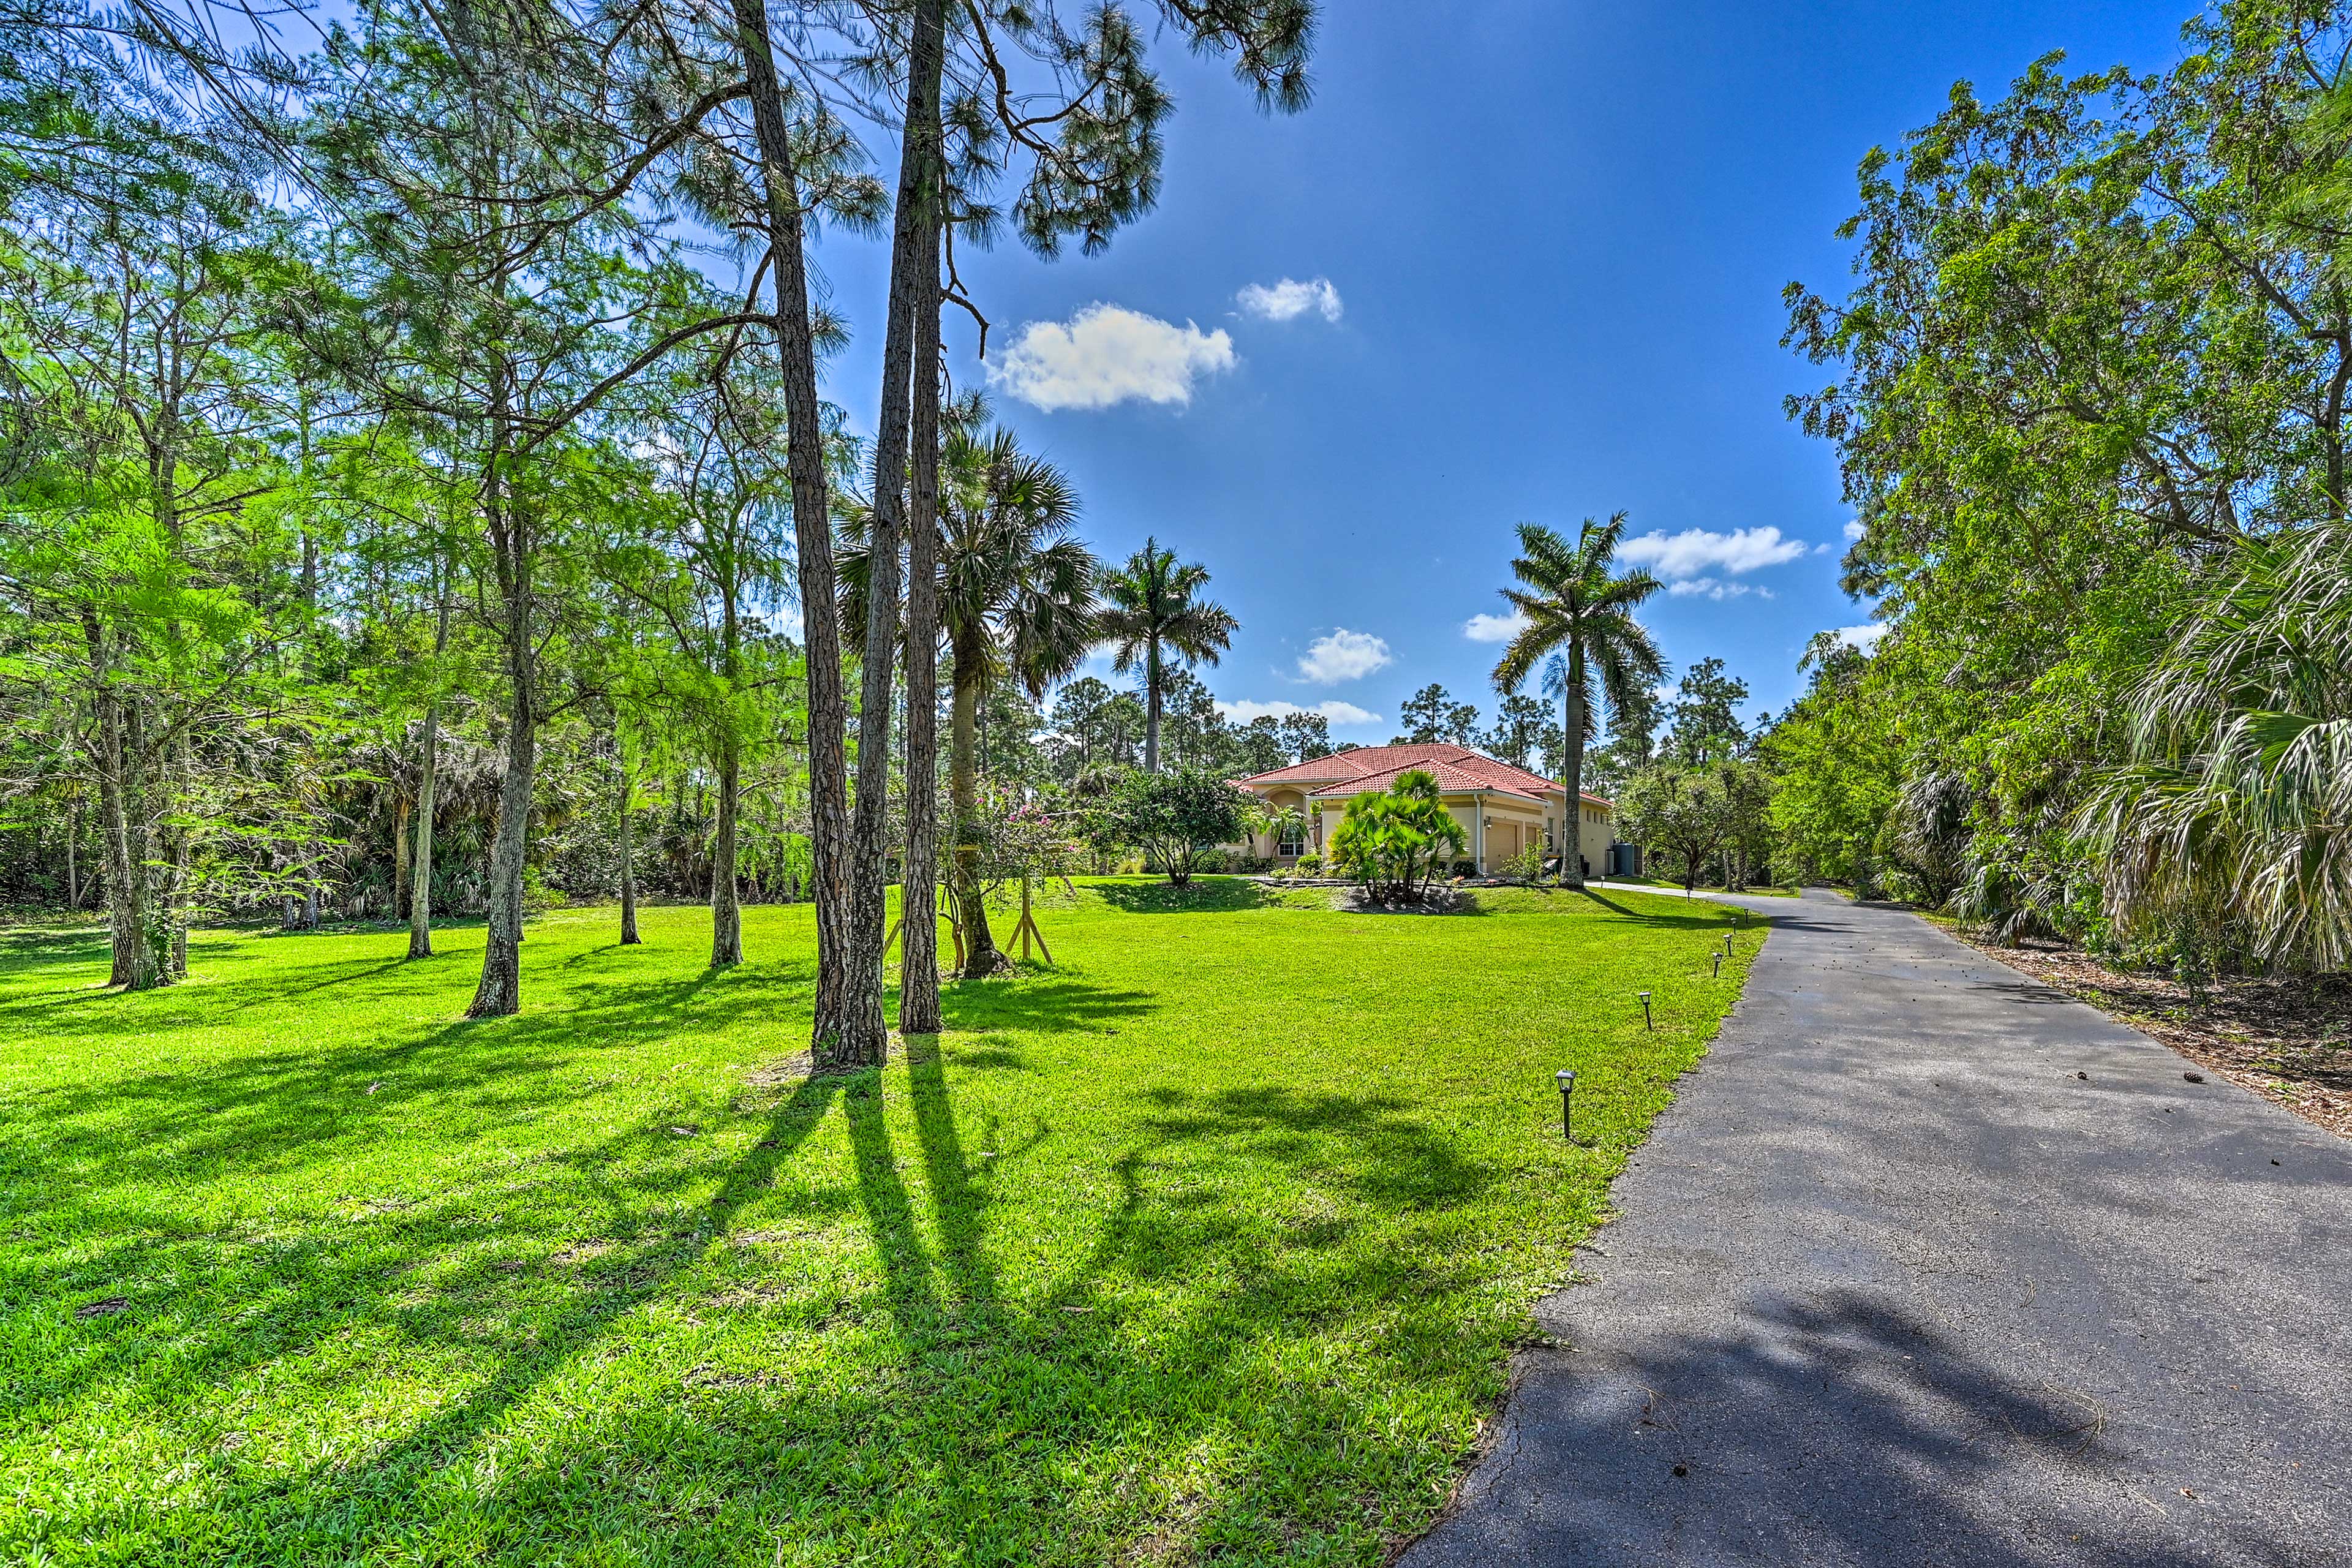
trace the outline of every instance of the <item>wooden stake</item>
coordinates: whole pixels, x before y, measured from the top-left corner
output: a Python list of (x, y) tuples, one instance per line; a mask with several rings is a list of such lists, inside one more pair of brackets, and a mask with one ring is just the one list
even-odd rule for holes
[(1030, 957), (1030, 944), (1033, 940), (1049, 965), (1055, 963), (1040, 930), (1034, 922), (1031, 903), (1031, 891), (1025, 876), (1023, 886), (1022, 916), (1014, 935), (1021, 944), (1023, 962), (1028, 962)]

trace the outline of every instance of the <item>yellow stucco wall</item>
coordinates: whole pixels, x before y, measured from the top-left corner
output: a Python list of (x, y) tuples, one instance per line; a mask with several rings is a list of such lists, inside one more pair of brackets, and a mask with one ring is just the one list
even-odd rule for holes
[[(1494, 872), (1528, 843), (1557, 842), (1562, 800), (1557, 795), (1540, 804), (1504, 795), (1446, 794), (1444, 804), (1465, 833), (1465, 858), (1478, 858), (1480, 872)], [(1309, 847), (1320, 852), (1328, 843), (1344, 816), (1345, 801), (1307, 802), (1302, 790), (1285, 784), (1258, 792), (1274, 806), (1301, 805), (1318, 820), (1319, 831), (1309, 834)], [(1595, 877), (1605, 875), (1613, 831), (1607, 808), (1585, 804), (1578, 827), (1580, 849)], [(1276, 850), (1270, 835), (1254, 838), (1248, 849), (1254, 855), (1271, 858)]]

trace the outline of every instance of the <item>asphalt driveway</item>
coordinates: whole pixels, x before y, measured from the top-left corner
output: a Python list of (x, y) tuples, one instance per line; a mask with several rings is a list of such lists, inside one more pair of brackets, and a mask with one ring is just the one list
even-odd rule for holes
[(1418, 1568), (1452, 1564), (2352, 1564), (2352, 1145), (2221, 1079), (2192, 1083), (2193, 1063), (2093, 1010), (1979, 955), (1915, 917), (1811, 891), (1801, 900), (1741, 900), (1776, 927), (1721, 1037), (1613, 1190), (1620, 1215), (1579, 1258), (1587, 1281), (1547, 1300), (1538, 1317), (1560, 1345), (1523, 1352), (1497, 1437), (1451, 1514), (1404, 1559)]

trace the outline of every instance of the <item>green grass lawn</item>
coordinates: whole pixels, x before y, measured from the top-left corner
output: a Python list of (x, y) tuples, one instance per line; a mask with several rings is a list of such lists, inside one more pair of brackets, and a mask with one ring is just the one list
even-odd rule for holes
[[(138, 996), (107, 993), (101, 933), (48, 929), (0, 937), (0, 1138), (7, 1244), (0, 1252), (0, 1561), (85, 1563), (1008, 1563), (1234, 1560), (1370, 1563), (1434, 1516), (1501, 1390), (1507, 1350), (1605, 1206), (1606, 1185), (1729, 1006), (1760, 933), (1751, 925), (1720, 981), (1708, 972), (1730, 910), (1676, 900), (1515, 889), (1475, 917), (1344, 916), (1310, 892), (1213, 879), (1189, 892), (1113, 879), (1040, 914), (1060, 968), (948, 989), (948, 1035), (915, 1041), (879, 1074), (813, 1080), (801, 1072), (814, 952), (808, 907), (748, 909), (743, 968), (708, 973), (706, 911), (647, 910), (646, 947), (618, 948), (611, 910), (559, 911), (530, 925), (522, 1016), (465, 1023), (482, 943), (478, 925), (441, 931), (442, 957), (410, 964), (401, 932), (199, 932), (186, 985)], [(1553, 1071), (1577, 1068), (1580, 1147), (1560, 1139)], [(1654, 991), (1658, 1030), (1643, 1032), (1636, 990)]]

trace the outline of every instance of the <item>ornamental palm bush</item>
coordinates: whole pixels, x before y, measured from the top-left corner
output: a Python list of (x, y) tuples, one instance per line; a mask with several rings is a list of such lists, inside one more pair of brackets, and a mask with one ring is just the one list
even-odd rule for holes
[(2294, 537), (2243, 545), (2226, 587), (2214, 595), (2134, 695), (2130, 763), (2109, 773), (2078, 820), (2105, 858), (2103, 879), (2111, 911), (2126, 937), (2152, 938), (2181, 955), (2232, 947), (2265, 963), (2332, 972), (2352, 966), (2352, 530), (2335, 522)]
[(1370, 897), (1381, 902), (1417, 900), (1444, 865), (1465, 847), (1467, 836), (1444, 806), (1435, 779), (1424, 770), (1403, 772), (1385, 792), (1363, 792), (1351, 799), (1328, 847), (1334, 868), (1362, 884)]

